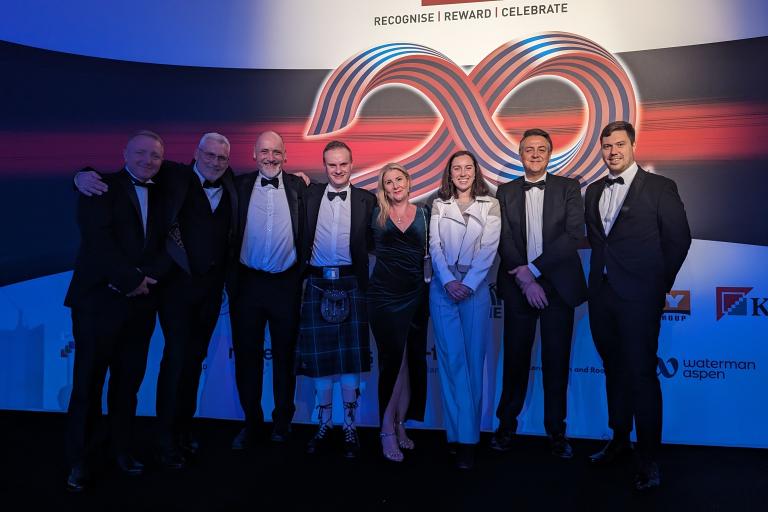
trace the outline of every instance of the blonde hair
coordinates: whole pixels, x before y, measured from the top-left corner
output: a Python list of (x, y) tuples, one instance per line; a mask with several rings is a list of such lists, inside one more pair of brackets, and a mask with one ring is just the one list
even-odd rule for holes
[(379, 213), (377, 217), (377, 222), (382, 228), (386, 223), (391, 207), (384, 188), (384, 177), (387, 172), (394, 170), (401, 172), (405, 176), (408, 186), (408, 192), (410, 192), (411, 180), (410, 176), (406, 169), (401, 165), (397, 163), (387, 163), (379, 172), (377, 195), (376, 193), (379, 209)]

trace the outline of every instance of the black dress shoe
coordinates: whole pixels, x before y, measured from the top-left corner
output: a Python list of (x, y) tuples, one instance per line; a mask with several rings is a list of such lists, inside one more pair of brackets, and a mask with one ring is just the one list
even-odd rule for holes
[(550, 442), (551, 454), (556, 457), (563, 459), (571, 459), (573, 456), (573, 450), (567, 438), (564, 434), (561, 433), (557, 434), (549, 435)]
[(279, 444), (287, 443), (290, 439), (291, 430), (290, 425), (286, 426), (282, 426), (276, 425), (273, 430), (270, 436), (271, 442)]
[(198, 454), (200, 447), (199, 442), (189, 433), (183, 433), (179, 438), (179, 447), (183, 453), (189, 455), (194, 456)]
[(117, 466), (120, 470), (120, 471), (129, 476), (139, 476), (143, 474), (144, 470), (144, 465), (130, 455), (123, 454), (117, 456), (116, 459)]
[(590, 463), (600, 466), (609, 465), (621, 460), (626, 459), (632, 454), (633, 450), (631, 442), (627, 441), (618, 441), (614, 438), (600, 451), (589, 456)]
[(87, 485), (88, 475), (84, 466), (81, 465), (77, 465), (72, 468), (67, 479), (67, 491), (72, 492), (81, 492), (85, 490)]
[(327, 424), (321, 424), (314, 436), (311, 438), (306, 447), (305, 452), (310, 455), (320, 454), (328, 451), (331, 444), (332, 432), (332, 428)]
[(499, 427), (494, 433), (490, 442), (490, 447), (495, 450), (504, 452), (509, 451), (512, 447), (515, 432), (511, 429)]
[(157, 458), (158, 462), (163, 468), (173, 470), (179, 470), (184, 468), (188, 465), (186, 460), (177, 450), (167, 450), (159, 453)]
[(234, 450), (239, 451), (248, 449), (252, 442), (252, 437), (250, 434), (248, 429), (244, 426), (233, 440), (231, 445), (231, 449)]
[(470, 470), (474, 467), (475, 461), (475, 445), (473, 444), (457, 443), (456, 466), (457, 468), (463, 470)]
[(657, 489), (660, 485), (660, 474), (658, 466), (655, 462), (645, 462), (636, 475), (634, 481), (634, 487), (636, 491), (643, 493), (649, 492)]
[(458, 448), (458, 444), (460, 443), (454, 442), (448, 442), (447, 444), (447, 448), (449, 455), (455, 456), (457, 454)]
[(360, 451), (360, 441), (356, 429), (352, 427), (345, 427), (343, 430), (344, 435), (343, 454), (346, 459), (355, 459), (359, 457)]

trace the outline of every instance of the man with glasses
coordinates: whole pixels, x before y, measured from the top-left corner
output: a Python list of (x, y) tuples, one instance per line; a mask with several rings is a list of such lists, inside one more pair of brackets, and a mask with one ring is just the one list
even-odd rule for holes
[[(202, 363), (206, 356), (209, 343), (219, 317), (227, 265), (231, 256), (237, 224), (237, 199), (232, 172), (229, 168), (230, 143), (225, 136), (215, 133), (205, 133), (194, 153), (195, 160), (189, 166), (165, 160), (155, 180), (161, 185), (167, 206), (168, 231), (164, 245), (167, 253), (175, 264), (162, 283), (159, 315), (165, 343), (157, 384), (156, 409), (159, 427), (158, 438), (160, 464), (171, 469), (180, 469), (186, 465), (188, 457), (197, 453), (199, 445), (190, 433), (190, 424), (197, 407), (197, 395)], [(84, 172), (76, 176), (76, 185), (85, 195), (96, 194), (106, 191), (106, 185), (95, 172)]]

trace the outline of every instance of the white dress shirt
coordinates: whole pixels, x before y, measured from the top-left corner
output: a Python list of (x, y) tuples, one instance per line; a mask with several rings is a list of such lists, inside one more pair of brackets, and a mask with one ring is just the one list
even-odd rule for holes
[[(539, 270), (532, 262), (542, 254), (543, 250), (543, 205), (545, 190), (533, 187), (525, 192), (526, 227), (527, 245), (527, 255), (528, 267), (531, 271), (534, 277), (538, 278), (542, 274)], [(542, 178), (530, 183), (537, 183), (546, 180), (546, 172)]]
[[(215, 188), (203, 188), (211, 207), (211, 211), (214, 212), (218, 206), (221, 200), (223, 193), (223, 186)], [(200, 180), (201, 186), (207, 180), (199, 171), (195, 162), (193, 169), (196, 174)]]
[(278, 175), (279, 185), (277, 189), (270, 185), (262, 186), (261, 181), (262, 177), (261, 173), (257, 176), (251, 193), (239, 262), (254, 269), (272, 273), (284, 272), (297, 262), (290, 211), (281, 172)]
[[(606, 235), (608, 235), (617, 218), (630, 187), (638, 169), (637, 163), (633, 162), (630, 166), (619, 175), (624, 180), (623, 184), (617, 183), (605, 187), (599, 201), (599, 211)], [(619, 176), (608, 175), (612, 179)]]
[[(351, 190), (349, 185), (340, 190), (336, 190), (329, 184), (324, 191), (319, 210), (310, 265), (315, 266), (340, 266), (352, 264), (350, 245), (351, 213)], [(328, 199), (328, 192), (343, 192), (346, 191), (346, 199), (342, 201), (341, 197), (335, 197), (332, 201)]]

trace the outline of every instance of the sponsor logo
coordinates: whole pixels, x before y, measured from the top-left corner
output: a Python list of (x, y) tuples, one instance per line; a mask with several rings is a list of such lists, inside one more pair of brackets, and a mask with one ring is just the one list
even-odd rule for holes
[(662, 316), (662, 320), (671, 321), (685, 321), (691, 313), (691, 294), (690, 290), (673, 290), (666, 294), (665, 303)]
[(679, 366), (678, 360), (675, 358), (669, 358), (665, 363), (661, 358), (657, 358), (657, 375), (662, 376), (666, 378), (671, 378), (675, 376), (678, 370)]
[(713, 380), (724, 380), (735, 373), (756, 371), (756, 361), (713, 359), (706, 358), (702, 359), (685, 359), (679, 360), (674, 357), (670, 357), (665, 362), (662, 358), (657, 358), (657, 375), (667, 379), (671, 379), (678, 375), (687, 380), (691, 380), (699, 382)]
[(768, 297), (748, 297), (748, 295), (753, 289), (753, 287), (716, 287), (716, 318), (718, 321), (725, 316), (739, 316), (768, 317)]

